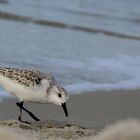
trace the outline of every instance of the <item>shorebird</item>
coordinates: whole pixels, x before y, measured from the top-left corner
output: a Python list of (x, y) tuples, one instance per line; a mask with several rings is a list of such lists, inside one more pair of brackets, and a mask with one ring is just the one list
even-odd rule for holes
[(49, 75), (51, 74), (46, 74), (37, 70), (22, 69), (16, 68), (4, 68), (0, 67), (0, 85), (2, 85), (7, 92), (17, 97), (18, 101), (17, 100), (16, 104), (19, 108), (19, 113), (18, 120), (21, 122), (30, 123), (25, 121), (24, 121), (21, 119), (22, 115), (22, 110), (23, 110), (29, 114), (35, 121), (41, 121), (35, 115), (24, 107), (23, 108), (23, 104), (24, 102), (43, 103), (50, 103), (62, 106), (63, 109), (66, 116), (68, 116), (68, 110), (67, 112), (66, 102), (69, 97), (69, 96), (66, 90), (62, 86), (58, 85), (54, 77), (55, 76)]

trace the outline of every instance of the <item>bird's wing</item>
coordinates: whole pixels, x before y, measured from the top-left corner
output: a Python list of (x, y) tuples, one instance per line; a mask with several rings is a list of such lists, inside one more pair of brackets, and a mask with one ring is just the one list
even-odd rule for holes
[(40, 85), (42, 80), (44, 79), (49, 81), (50, 83), (50, 85), (52, 85), (56, 84), (56, 80), (55, 79), (52, 75), (43, 73), (43, 72), (38, 71), (34, 70), (23, 69), (13, 68), (0, 68), (0, 75), (4, 75), (3, 76), (8, 78), (20, 84), (28, 87), (29, 86)]

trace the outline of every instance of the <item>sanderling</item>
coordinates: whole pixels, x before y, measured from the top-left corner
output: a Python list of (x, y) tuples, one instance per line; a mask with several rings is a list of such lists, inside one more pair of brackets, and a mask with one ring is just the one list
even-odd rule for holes
[(68, 116), (68, 110), (67, 112), (66, 102), (69, 97), (67, 92), (62, 86), (58, 85), (54, 77), (54, 76), (35, 70), (22, 69), (14, 68), (1, 68), (0, 66), (0, 85), (2, 85), (6, 91), (15, 96), (18, 98), (18, 102), (16, 104), (20, 109), (18, 120), (22, 122), (26, 122), (21, 120), (22, 110), (23, 110), (29, 114), (35, 121), (40, 121), (35, 115), (24, 107), (23, 108), (23, 103), (25, 102), (44, 103), (50, 103), (62, 106), (66, 116)]

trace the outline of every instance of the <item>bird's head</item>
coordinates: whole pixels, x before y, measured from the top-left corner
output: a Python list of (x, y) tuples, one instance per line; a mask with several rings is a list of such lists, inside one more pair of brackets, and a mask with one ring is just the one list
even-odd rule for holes
[(49, 102), (54, 104), (62, 106), (62, 107), (64, 111), (66, 116), (68, 116), (68, 113), (66, 105), (66, 101), (68, 100), (69, 96), (66, 90), (67, 89), (65, 89), (62, 87), (58, 85), (54, 85), (52, 86), (48, 89), (47, 90), (47, 97), (49, 100)]

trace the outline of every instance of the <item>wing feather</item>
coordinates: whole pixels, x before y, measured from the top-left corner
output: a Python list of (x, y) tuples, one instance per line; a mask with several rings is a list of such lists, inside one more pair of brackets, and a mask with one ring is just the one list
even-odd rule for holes
[(56, 80), (55, 80), (54, 76), (53, 76), (49, 74), (44, 73), (36, 70), (23, 69), (13, 68), (0, 68), (0, 74), (10, 79), (19, 83), (20, 84), (28, 87), (29, 86), (40, 85), (42, 80), (44, 79), (48, 80), (51, 86), (56, 84)]

